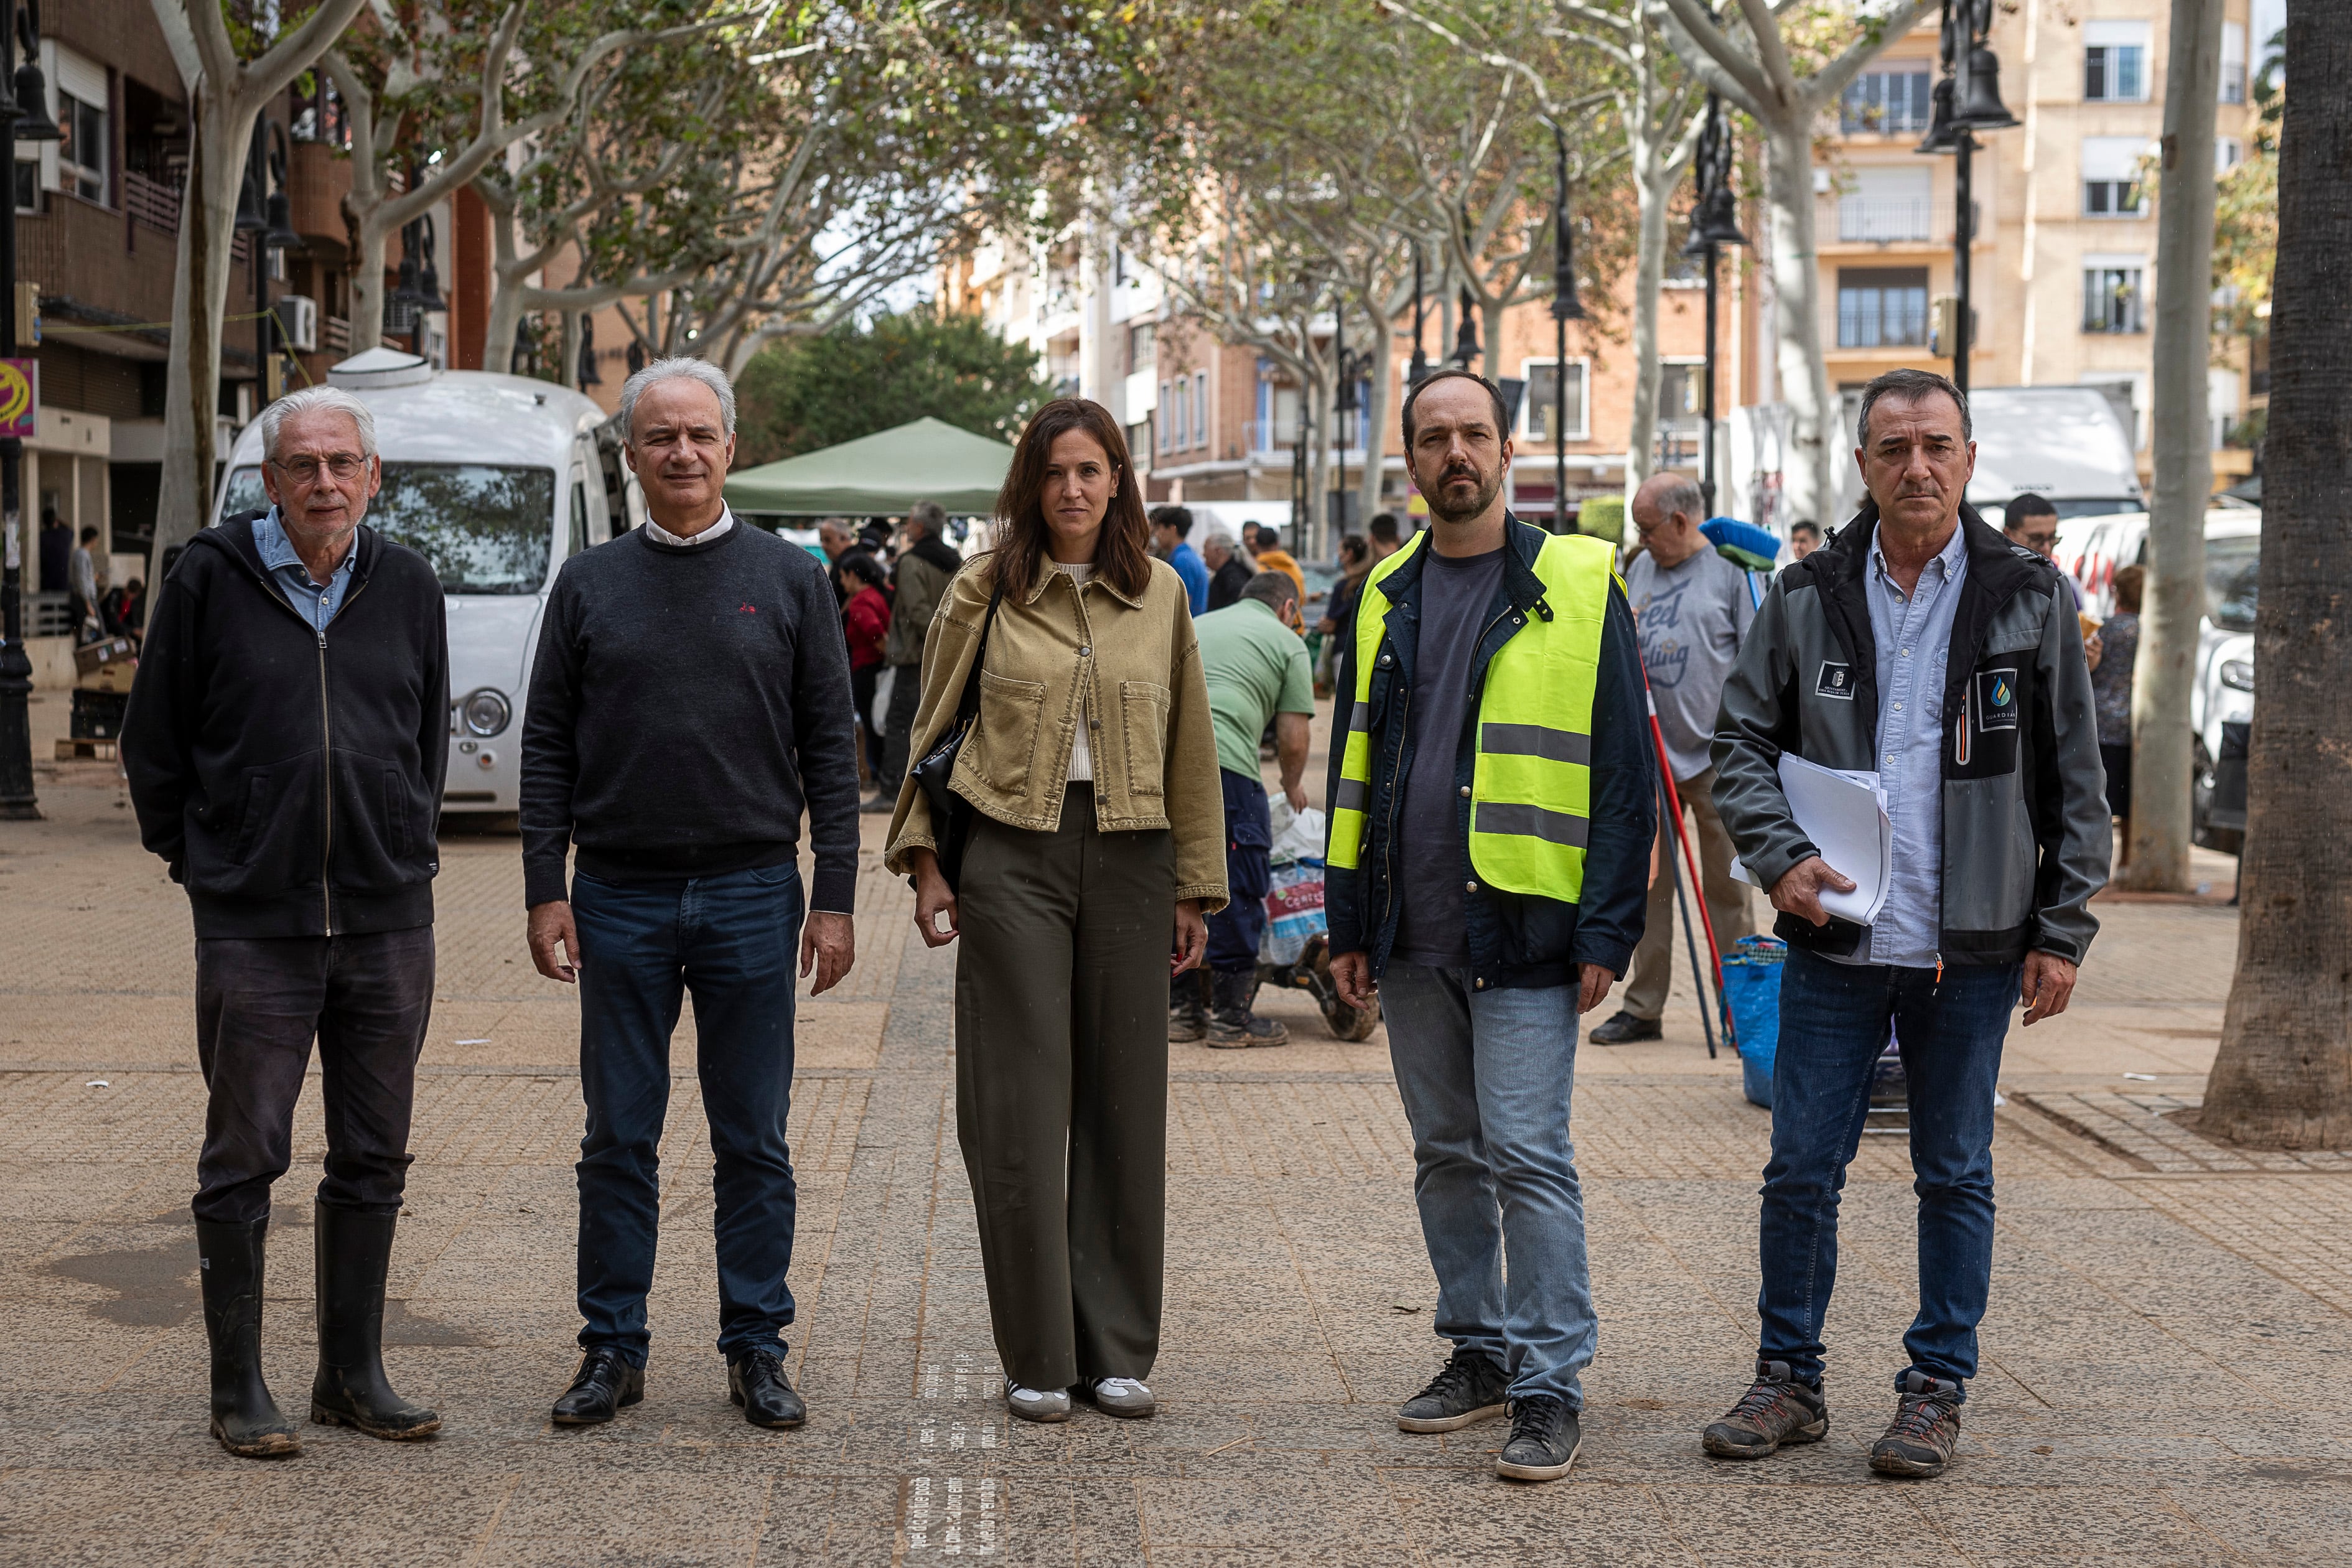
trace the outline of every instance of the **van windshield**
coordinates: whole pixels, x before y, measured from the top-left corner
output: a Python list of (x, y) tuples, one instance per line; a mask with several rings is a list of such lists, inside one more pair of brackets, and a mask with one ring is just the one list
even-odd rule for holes
[(2257, 600), (2257, 580), (2260, 535), (2251, 534), (2206, 540), (2206, 589), (2209, 618), (2219, 630), (2247, 633), (2254, 629)]
[[(446, 594), (535, 595), (546, 580), (553, 533), (555, 475), (551, 468), (468, 464), (385, 462), (382, 490), (369, 505), (365, 521), (387, 537), (419, 552), (431, 563)], [(222, 506), (224, 517), (269, 506), (258, 467), (239, 467), (230, 474)]]

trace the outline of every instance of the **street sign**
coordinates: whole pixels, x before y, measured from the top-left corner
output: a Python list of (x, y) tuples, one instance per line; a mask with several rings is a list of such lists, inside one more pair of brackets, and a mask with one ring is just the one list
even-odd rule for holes
[(0, 359), (0, 437), (29, 438), (35, 436), (38, 406), (38, 362), (35, 359)]

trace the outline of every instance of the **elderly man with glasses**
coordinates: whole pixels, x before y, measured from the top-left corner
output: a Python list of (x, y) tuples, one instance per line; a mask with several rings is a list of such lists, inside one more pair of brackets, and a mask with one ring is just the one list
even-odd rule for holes
[(320, 1056), (327, 1152), (314, 1215), (319, 1359), (310, 1417), (386, 1438), (423, 1437), (439, 1429), (437, 1415), (398, 1397), (387, 1384), (380, 1352), (385, 1280), (406, 1173), (415, 1073), (433, 1001), (436, 833), (446, 760), (449, 697), (442, 589), (426, 560), (362, 523), (381, 482), (371, 411), (346, 391), (319, 387), (290, 394), (262, 412), (268, 511), (234, 516), (192, 541), (160, 589), (128, 710), (121, 749), (143, 842), (187, 890), (195, 929), (198, 1052), (210, 1097), (194, 1206), (211, 1363), (211, 1433), (233, 1454), (257, 1458), (299, 1452), (299, 1437), (263, 1383), (258, 1349), (271, 1184), (289, 1167), (292, 1119), (315, 1037)]

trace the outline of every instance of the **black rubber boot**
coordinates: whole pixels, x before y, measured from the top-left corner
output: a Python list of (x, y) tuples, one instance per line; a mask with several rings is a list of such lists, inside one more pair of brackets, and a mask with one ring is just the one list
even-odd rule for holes
[(353, 1427), (368, 1436), (394, 1440), (422, 1438), (439, 1431), (438, 1413), (403, 1399), (389, 1387), (382, 1363), (382, 1330), (388, 1264), (397, 1217), (339, 1208), (321, 1204), (316, 1206), (316, 1294), (320, 1358), (311, 1397), (310, 1419), (318, 1424)]
[(1174, 977), (1171, 983), (1169, 1013), (1169, 1038), (1171, 1043), (1198, 1043), (1205, 1037), (1209, 1027), (1208, 979), (1207, 972), (1195, 970)]
[(241, 1457), (268, 1458), (294, 1456), (301, 1450), (295, 1428), (276, 1405), (264, 1382), (259, 1359), (267, 1218), (248, 1224), (196, 1221), (204, 1311), (211, 1354), (210, 1431), (226, 1450)]
[(1280, 1021), (1255, 1016), (1250, 1009), (1259, 983), (1255, 970), (1232, 973), (1216, 973), (1212, 975), (1212, 1008), (1206, 1043), (1213, 1047), (1227, 1048), (1281, 1046), (1288, 1042), (1287, 1029)]

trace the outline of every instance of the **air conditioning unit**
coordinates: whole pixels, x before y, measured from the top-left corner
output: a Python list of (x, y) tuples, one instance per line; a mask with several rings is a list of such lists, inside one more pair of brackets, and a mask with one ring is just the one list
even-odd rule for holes
[(316, 353), (319, 346), (319, 310), (315, 300), (297, 295), (286, 295), (277, 301), (276, 313), (287, 348), (299, 353)]

